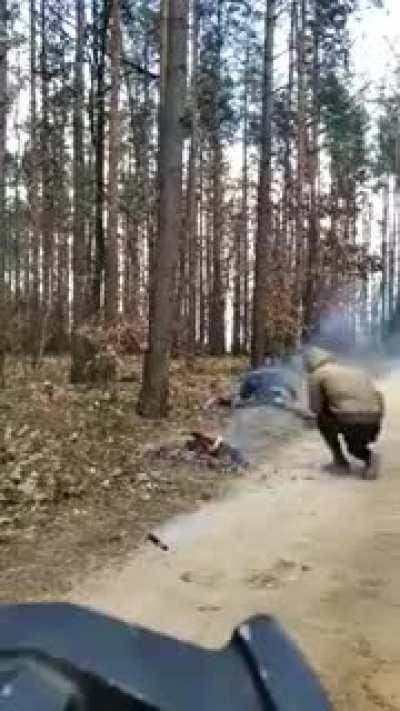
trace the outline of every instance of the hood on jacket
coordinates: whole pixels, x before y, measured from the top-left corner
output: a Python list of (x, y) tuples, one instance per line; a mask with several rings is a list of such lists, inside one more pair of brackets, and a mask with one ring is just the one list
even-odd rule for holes
[(304, 362), (305, 369), (310, 373), (314, 372), (315, 370), (329, 362), (335, 362), (335, 357), (327, 351), (317, 347), (310, 347), (305, 353), (303, 358)]

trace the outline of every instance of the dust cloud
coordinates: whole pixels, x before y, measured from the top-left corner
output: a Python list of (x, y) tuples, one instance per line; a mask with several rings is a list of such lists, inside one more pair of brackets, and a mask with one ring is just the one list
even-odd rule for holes
[[(367, 331), (360, 326), (362, 319), (356, 311), (333, 302), (322, 314), (318, 323), (309, 336), (292, 354), (282, 359), (274, 358), (273, 367), (279, 367), (291, 382), (295, 382), (300, 403), (307, 409), (306, 376), (302, 363), (302, 355), (308, 347), (317, 346), (330, 352), (341, 360), (362, 368), (375, 380), (381, 380), (389, 375), (400, 371), (400, 336), (392, 336), (383, 342), (380, 334), (371, 325)], [(223, 438), (233, 446), (239, 448), (254, 467), (264, 464), (268, 447), (299, 435), (307, 426), (299, 417), (276, 406), (251, 403), (236, 410)], [(250, 369), (243, 377), (252, 372)]]

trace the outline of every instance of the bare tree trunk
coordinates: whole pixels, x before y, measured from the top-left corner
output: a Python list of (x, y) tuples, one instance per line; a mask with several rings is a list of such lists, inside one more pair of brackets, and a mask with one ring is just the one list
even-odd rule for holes
[(187, 297), (188, 293), (187, 264), (188, 250), (187, 227), (182, 213), (182, 217), (179, 240), (179, 255), (176, 282), (177, 280), (176, 291), (176, 306), (173, 330), (172, 345), (172, 353), (178, 355), (182, 354), (183, 350), (187, 343), (188, 339), (187, 329), (188, 325), (187, 313), (188, 301)]
[(273, 223), (271, 187), (272, 174), (271, 165), (272, 143), (273, 85), (273, 73), (274, 29), (276, 4), (275, 0), (267, 0), (265, 15), (264, 57), (263, 80), (262, 113), (259, 178), (256, 252), (254, 297), (253, 302), (253, 324), (251, 360), (253, 368), (259, 366), (264, 362), (266, 346), (266, 312), (268, 293), (268, 271), (270, 264), (270, 254)]
[[(15, 205), (14, 218), (14, 248), (15, 270), (15, 302), (17, 315), (20, 317), (21, 313), (21, 284), (22, 266), (21, 262), (22, 240), (22, 203), (20, 193), (20, 167), (21, 145), (21, 135), (19, 123), (17, 115), (15, 125), (15, 132), (17, 147), (17, 163), (15, 175), (14, 196)], [(21, 66), (19, 62), (18, 75), (18, 79), (21, 80)]]
[(396, 278), (396, 312), (395, 317), (400, 318), (400, 130), (400, 119), (398, 116), (397, 121), (397, 129), (395, 143), (395, 168), (394, 191), (394, 205), (393, 207), (395, 215), (396, 248), (396, 269), (397, 273)]
[(29, 175), (29, 187), (28, 191), (30, 212), (30, 243), (29, 248), (32, 260), (32, 285), (29, 303), (30, 303), (30, 342), (32, 357), (32, 363), (36, 364), (38, 339), (37, 335), (37, 325), (40, 315), (40, 215), (39, 193), (38, 138), (37, 97), (37, 17), (36, 0), (30, 0), (30, 115), (29, 119), (30, 129), (30, 152)]
[(320, 272), (319, 215), (319, 193), (318, 189), (319, 177), (319, 147), (318, 143), (319, 129), (319, 36), (320, 29), (318, 22), (319, 10), (318, 0), (314, 0), (313, 37), (312, 90), (311, 147), (309, 158), (310, 172), (310, 217), (307, 248), (308, 252), (307, 277), (307, 288), (304, 306), (304, 319), (303, 326), (306, 334), (310, 331), (317, 316), (318, 285)]
[(244, 71), (243, 104), (242, 165), (241, 188), (241, 207), (240, 218), (236, 238), (237, 258), (236, 262), (234, 296), (234, 315), (232, 345), (232, 352), (236, 355), (246, 351), (248, 327), (248, 254), (248, 119), (249, 91), (249, 61), (250, 57), (249, 38), (247, 38)]
[(143, 192), (145, 223), (145, 238), (146, 242), (145, 246), (147, 253), (147, 276), (145, 273), (143, 281), (147, 289), (148, 297), (150, 294), (150, 282), (152, 259), (154, 248), (154, 196), (152, 188), (151, 176), (152, 141), (151, 137), (153, 128), (152, 124), (151, 101), (149, 78), (149, 68), (150, 56), (149, 39), (147, 35), (144, 50), (144, 64), (146, 73), (143, 81), (144, 103), (143, 144)]
[(87, 270), (84, 225), (84, 206), (83, 201), (84, 187), (84, 155), (83, 132), (84, 92), (83, 65), (84, 57), (84, 0), (75, 0), (76, 22), (76, 41), (74, 79), (73, 143), (73, 184), (74, 188), (73, 221), (73, 290), (74, 294), (73, 305), (73, 329), (79, 328), (86, 316), (86, 282)]
[(192, 73), (191, 80), (191, 136), (188, 171), (187, 206), (187, 220), (189, 265), (188, 276), (188, 334), (187, 349), (189, 353), (194, 353), (196, 344), (197, 304), (197, 260), (198, 256), (197, 241), (198, 208), (197, 193), (197, 180), (198, 136), (198, 116), (197, 93), (199, 14), (198, 0), (192, 0), (192, 29), (191, 48), (192, 56), (191, 69)]
[[(93, 0), (93, 13), (95, 28), (94, 32), (95, 40), (96, 82), (96, 95), (95, 102), (96, 106), (95, 153), (95, 182), (96, 188), (95, 211), (95, 244), (94, 273), (92, 287), (92, 309), (95, 314), (99, 313), (101, 306), (101, 289), (105, 258), (104, 229), (104, 169), (105, 147), (105, 65), (107, 42), (107, 33), (109, 18), (109, 0), (103, 0), (101, 12), (98, 11), (98, 0)], [(99, 42), (96, 36), (99, 32)]]
[(287, 101), (287, 118), (285, 144), (284, 167), (284, 179), (282, 205), (282, 229), (284, 245), (287, 251), (286, 258), (286, 264), (290, 273), (292, 269), (292, 251), (291, 230), (293, 194), (291, 157), (292, 147), (291, 131), (292, 125), (293, 96), (294, 80), (295, 58), (294, 50), (295, 46), (296, 17), (297, 9), (297, 0), (291, 0), (290, 13), (289, 56), (288, 78)]
[[(70, 205), (67, 186), (61, 186), (60, 202), (61, 201), (58, 217), (58, 290), (59, 318), (61, 322), (58, 329), (60, 339), (59, 348), (63, 351), (68, 344), (68, 340), (70, 328), (69, 299), (69, 284), (70, 280), (69, 261), (69, 219)], [(68, 107), (64, 104), (61, 110), (62, 117), (61, 134), (59, 144), (58, 154), (59, 166), (65, 166), (68, 160), (66, 147), (67, 145), (67, 138), (66, 133), (68, 129)], [(65, 76), (64, 72), (65, 58), (63, 54), (62, 61), (63, 76)], [(65, 91), (65, 79), (63, 79), (63, 88)]]
[(120, 142), (119, 109), (120, 67), (121, 43), (119, 5), (119, 0), (112, 0), (110, 23), (111, 84), (110, 119), (109, 152), (108, 197), (108, 228), (106, 258), (105, 287), (105, 318), (109, 321), (115, 320), (118, 314), (119, 305), (118, 232), (119, 200), (119, 162)]
[(127, 213), (126, 230), (125, 270), (125, 289), (124, 310), (126, 315), (137, 317), (140, 312), (139, 303), (139, 286), (140, 276), (138, 246), (138, 225), (134, 215), (129, 212)]
[(145, 356), (143, 382), (138, 408), (142, 415), (153, 418), (167, 416), (169, 401), (169, 370), (170, 344), (174, 306), (174, 285), (178, 256), (178, 242), (181, 226), (183, 129), (181, 120), (183, 115), (186, 87), (187, 16), (187, 0), (169, 0), (166, 38), (166, 51), (162, 52), (163, 64), (162, 71), (165, 83), (161, 88), (159, 178), (160, 193), (159, 202), (159, 235), (154, 257), (154, 273), (151, 283), (149, 349)]
[(331, 265), (330, 272), (328, 277), (329, 281), (329, 286), (331, 291), (336, 291), (339, 284), (339, 259), (340, 237), (339, 197), (338, 194), (338, 184), (337, 167), (331, 157), (330, 166), (330, 234), (331, 256)]
[(242, 265), (241, 223), (240, 216), (235, 216), (232, 221), (233, 250), (234, 262), (233, 289), (233, 310), (232, 333), (232, 355), (239, 355), (241, 352), (241, 297)]
[(395, 262), (396, 240), (396, 216), (394, 208), (394, 191), (392, 188), (391, 193), (392, 197), (391, 206), (391, 223), (389, 233), (388, 267), (389, 294), (388, 305), (388, 314), (389, 322), (391, 323), (394, 316), (395, 306)]
[[(370, 295), (370, 278), (368, 273), (363, 280), (362, 284), (361, 295), (360, 324), (364, 334), (367, 335), (369, 331), (369, 317)], [(366, 254), (370, 254), (371, 242), (372, 206), (366, 194), (363, 206), (362, 221), (362, 243)]]
[(382, 335), (385, 336), (386, 334), (388, 322), (388, 240), (387, 236), (388, 228), (388, 180), (385, 176), (385, 182), (382, 191), (382, 209), (381, 232), (381, 248), (382, 270), (381, 303), (381, 315)]
[(249, 149), (249, 98), (248, 94), (249, 90), (250, 70), (250, 49), (248, 40), (246, 58), (245, 81), (243, 115), (244, 113), (242, 155), (242, 188), (241, 211), (241, 233), (240, 237), (241, 247), (241, 286), (240, 290), (241, 294), (241, 348), (244, 353), (248, 352), (249, 343), (251, 315), (250, 316), (249, 273), (249, 166), (249, 159), (248, 155)]
[(209, 346), (210, 354), (215, 355), (222, 355), (225, 351), (224, 295), (222, 281), (222, 243), (223, 239), (222, 202), (223, 198), (222, 193), (222, 151), (219, 137), (216, 135), (213, 147), (213, 155), (212, 182), (213, 186), (212, 209), (213, 220), (212, 227), (212, 280), (211, 295), (209, 307), (210, 311), (209, 328)]
[(208, 163), (207, 167), (208, 171), (207, 178), (205, 217), (206, 256), (206, 312), (207, 316), (206, 321), (206, 341), (209, 348), (210, 337), (212, 314), (212, 299), (213, 277), (213, 211), (211, 207), (213, 197), (212, 180), (210, 174), (210, 169), (211, 155), (208, 151)]
[[(43, 266), (42, 276), (43, 286), (43, 306), (45, 313), (51, 308), (52, 282), (52, 218), (50, 170), (49, 157), (50, 153), (49, 140), (49, 86), (48, 51), (47, 5), (46, 0), (41, 0), (40, 8), (41, 41), (40, 64), (41, 90), (41, 123), (40, 150), (42, 190), (41, 228), (42, 234)], [(42, 319), (44, 326), (44, 313)]]
[(202, 148), (201, 147), (199, 159), (199, 191), (200, 195), (199, 216), (199, 233), (198, 237), (199, 243), (199, 258), (200, 262), (199, 269), (199, 297), (200, 301), (199, 306), (199, 341), (202, 348), (205, 348), (206, 338), (206, 268), (205, 270), (207, 252), (206, 241), (204, 237), (204, 220), (205, 216), (204, 201), (204, 157)]
[(209, 331), (209, 345), (210, 353), (214, 355), (222, 355), (225, 351), (225, 309), (224, 294), (222, 278), (223, 218), (222, 214), (223, 208), (223, 199), (222, 176), (223, 171), (222, 158), (222, 151), (219, 120), (218, 116), (219, 110), (219, 97), (221, 89), (221, 78), (220, 74), (222, 54), (222, 36), (223, 32), (222, 23), (222, 0), (217, 0), (217, 45), (215, 61), (216, 75), (215, 105), (214, 110), (212, 136), (211, 135), (212, 147), (213, 221), (213, 269), (212, 290), (210, 308)]
[(305, 36), (306, 14), (306, 0), (300, 0), (300, 20), (296, 17), (297, 51), (297, 72), (298, 76), (297, 99), (297, 165), (296, 206), (296, 261), (295, 284), (295, 294), (296, 304), (299, 320), (301, 310), (304, 275), (303, 274), (304, 261), (303, 257), (304, 251), (304, 237), (305, 233), (304, 218), (304, 193), (305, 171), (305, 119), (306, 105), (305, 82)]
[(5, 260), (7, 248), (7, 240), (6, 199), (6, 163), (5, 165), (6, 151), (7, 118), (8, 106), (8, 88), (7, 84), (8, 66), (8, 13), (7, 0), (0, 0), (0, 231), (0, 309), (4, 308), (5, 292), (5, 272), (6, 264)]

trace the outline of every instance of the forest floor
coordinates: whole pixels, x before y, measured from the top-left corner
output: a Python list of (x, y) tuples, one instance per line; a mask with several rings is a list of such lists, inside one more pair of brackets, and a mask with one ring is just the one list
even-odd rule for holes
[[(156, 423), (143, 420), (135, 412), (140, 380), (140, 365), (137, 358), (124, 359), (120, 376), (131, 379), (104, 391), (68, 386), (68, 360), (48, 358), (36, 374), (22, 361), (7, 362), (6, 388), (0, 391), (0, 600), (9, 601), (53, 598), (68, 593), (84, 570), (86, 575), (109, 560), (115, 564), (142, 543), (155, 525), (176, 513), (193, 509), (200, 503), (223, 494), (236, 474), (224, 470), (217, 461), (215, 468), (170, 457), (157, 447), (167, 443), (169, 451), (181, 448), (191, 429), (199, 428), (215, 436), (223, 428), (226, 412), (207, 409), (205, 405), (213, 392), (231, 388), (236, 376), (245, 366), (244, 360), (200, 358), (191, 363), (181, 360), (172, 364), (171, 415), (166, 421)], [(56, 387), (51, 401), (46, 390), (46, 381)]]

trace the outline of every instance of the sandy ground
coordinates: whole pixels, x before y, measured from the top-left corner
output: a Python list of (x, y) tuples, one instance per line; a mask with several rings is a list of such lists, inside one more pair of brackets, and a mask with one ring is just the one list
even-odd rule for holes
[(263, 470), (239, 485), (227, 501), (206, 505), (199, 513), (170, 522), (161, 533), (172, 549), (166, 554), (148, 544), (132, 557), (121, 570), (107, 568), (71, 594), (72, 601), (91, 605), (119, 616), (207, 646), (219, 646), (225, 642), (234, 626), (249, 615), (266, 612), (275, 614), (292, 634), (319, 673), (339, 711), (400, 710), (400, 486), (398, 458), (398, 434), (400, 430), (400, 378), (398, 374), (385, 382), (388, 414), (380, 445), (383, 461), (381, 478), (375, 482), (363, 482), (356, 475), (342, 478), (332, 477), (321, 470), (329, 458), (315, 432), (306, 432), (302, 438), (278, 449)]

